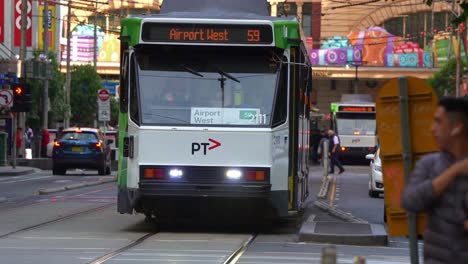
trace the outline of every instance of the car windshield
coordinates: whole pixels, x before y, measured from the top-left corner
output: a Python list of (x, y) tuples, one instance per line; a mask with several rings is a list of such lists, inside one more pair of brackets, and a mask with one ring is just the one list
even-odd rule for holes
[(374, 136), (376, 132), (376, 122), (374, 113), (338, 113), (336, 118), (337, 132), (341, 135), (363, 135)]
[(169, 50), (156, 49), (150, 51), (146, 50), (137, 52), (137, 60), (139, 67), (139, 79), (141, 115), (142, 123), (161, 125), (173, 124), (195, 126), (205, 125), (240, 126), (270, 126), (273, 104), (276, 88), (276, 82), (279, 65), (271, 60), (271, 53), (261, 52), (255, 53), (238, 49), (230, 50), (215, 48), (187, 48), (173, 47)]
[(96, 141), (97, 139), (96, 135), (94, 133), (88, 132), (66, 132), (62, 134), (61, 139), (62, 140), (79, 140), (92, 141)]

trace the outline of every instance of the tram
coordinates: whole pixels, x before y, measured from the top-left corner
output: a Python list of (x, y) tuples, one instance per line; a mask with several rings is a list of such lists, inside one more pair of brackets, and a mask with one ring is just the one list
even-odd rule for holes
[(331, 127), (338, 134), (340, 141), (340, 157), (344, 162), (353, 161), (365, 161), (365, 156), (370, 153), (377, 144), (376, 125), (376, 105), (368, 94), (343, 94), (340, 102), (331, 103)]
[(180, 2), (185, 5), (182, 11), (163, 7), (159, 15), (141, 15), (124, 18), (121, 23), (121, 60), (118, 173), (118, 213), (141, 213), (155, 218), (178, 217), (189, 211), (212, 211), (239, 209), (243, 212), (256, 212), (275, 217), (286, 217), (301, 211), (308, 193), (309, 99), (312, 89), (311, 65), (297, 19), (286, 17), (269, 17), (267, 11), (252, 13), (260, 5), (265, 6), (265, 1), (243, 1), (244, 5), (232, 5), (233, 1), (214, 1), (209, 9), (199, 5), (211, 1), (174, 1), (166, 1), (172, 8)]

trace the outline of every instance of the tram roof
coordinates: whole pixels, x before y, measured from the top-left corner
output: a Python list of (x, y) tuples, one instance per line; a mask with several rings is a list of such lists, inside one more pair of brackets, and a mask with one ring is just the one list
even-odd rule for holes
[(148, 17), (161, 18), (190, 18), (213, 19), (235, 19), (258, 20), (268, 20), (272, 21), (283, 20), (288, 20), (295, 21), (296, 17), (273, 17), (269, 15), (268, 4), (266, 0), (193, 0), (189, 1), (185, 0), (172, 0), (164, 2), (161, 8), (160, 14), (146, 14), (136, 15), (132, 17), (150, 18)]

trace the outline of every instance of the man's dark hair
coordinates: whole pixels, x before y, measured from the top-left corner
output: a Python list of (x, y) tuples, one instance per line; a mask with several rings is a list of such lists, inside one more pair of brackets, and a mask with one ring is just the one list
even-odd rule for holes
[(464, 97), (444, 97), (439, 100), (439, 104), (438, 105), (444, 108), (448, 115), (450, 120), (453, 122), (454, 121), (461, 121), (463, 124), (465, 132), (468, 136), (468, 97), (466, 96)]

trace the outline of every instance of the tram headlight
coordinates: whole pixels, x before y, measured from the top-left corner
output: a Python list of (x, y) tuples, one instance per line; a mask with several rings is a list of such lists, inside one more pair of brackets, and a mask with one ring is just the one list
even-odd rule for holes
[(239, 180), (242, 176), (242, 172), (240, 170), (236, 169), (230, 169), (226, 171), (226, 177), (231, 180)]
[(169, 176), (174, 179), (177, 179), (182, 178), (183, 174), (183, 171), (180, 169), (171, 169), (169, 172)]

